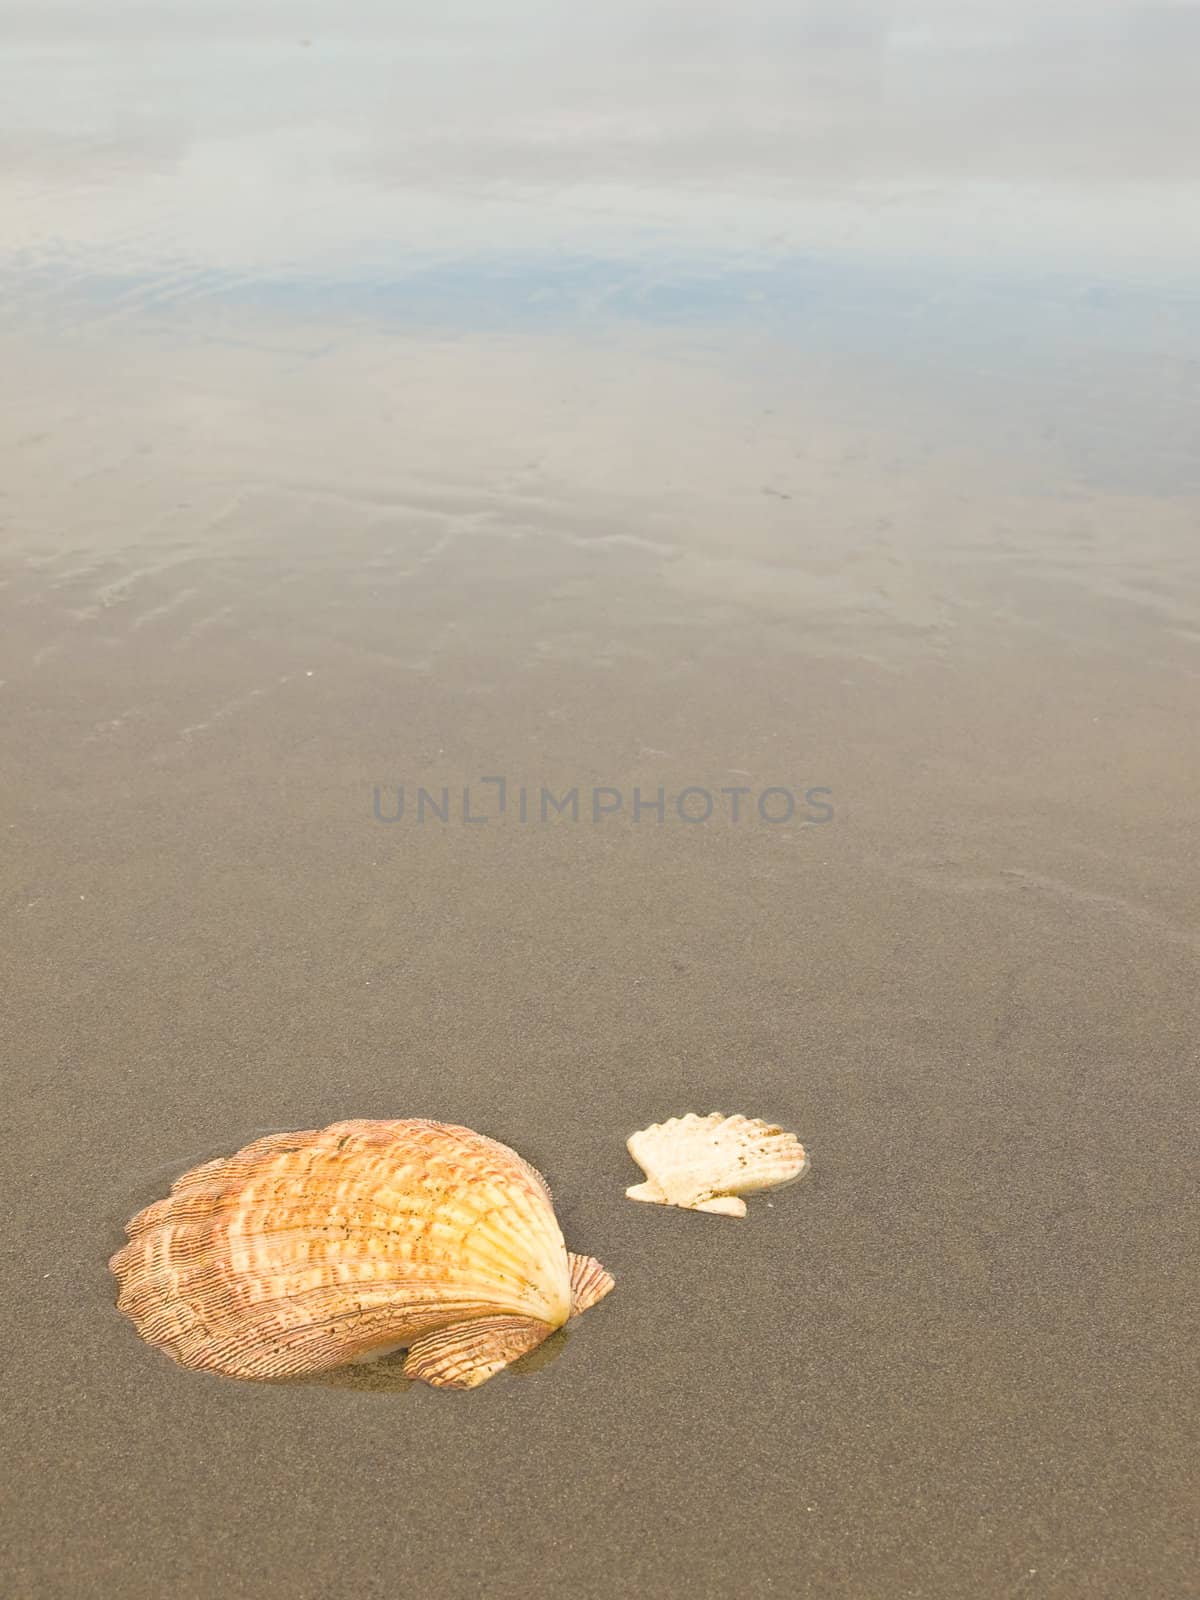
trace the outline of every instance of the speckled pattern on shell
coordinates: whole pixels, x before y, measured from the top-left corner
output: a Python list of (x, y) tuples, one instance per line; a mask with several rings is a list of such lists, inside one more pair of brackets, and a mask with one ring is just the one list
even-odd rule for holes
[(444, 1387), (474, 1387), (608, 1292), (613, 1282), (596, 1261), (567, 1252), (544, 1179), (508, 1147), (463, 1127), (413, 1120), (340, 1122), (324, 1129), (272, 1135), (182, 1176), (168, 1195), (128, 1223), (129, 1241), (109, 1263), (121, 1284), (118, 1303), (144, 1338), (186, 1365), (245, 1378), (276, 1378), (315, 1373), (408, 1345), (410, 1374)]

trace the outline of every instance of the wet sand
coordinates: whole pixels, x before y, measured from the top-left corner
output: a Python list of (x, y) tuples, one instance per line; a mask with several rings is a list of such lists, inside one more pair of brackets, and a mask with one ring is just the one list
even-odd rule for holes
[[(505, 109), (482, 48), (450, 30), (391, 62), (419, 110), (393, 106), (370, 27), (285, 45), (325, 75), (323, 126), (264, 5), (260, 32), (222, 13), (220, 47), (166, 31), (134, 61), (120, 38), (69, 40), (26, 18), (25, 68), (10, 67), (2, 302), (0, 565), (6, 1211), (4, 1557), (14, 1595), (434, 1595), (1184, 1596), (1196, 1575), (1195, 1200), (1200, 590), (1194, 440), (1200, 319), (1167, 243), (1147, 233), (1139, 261), (1064, 127), (1113, 138), (1104, 94), (1160, 82), (1125, 178), (1132, 215), (1177, 168), (1186, 97), (1146, 68), (1173, 53), (1137, 6), (1113, 10), (1085, 95), (1055, 118), (1036, 55), (1010, 47), (1032, 111), (972, 222), (1006, 239), (1013, 185), (1058, 182), (1057, 231), (972, 263), (945, 231), (913, 258), (930, 206), (983, 160), (981, 138), (954, 173), (947, 124), (920, 98), (926, 65), (885, 34), (789, 37), (783, 59), (812, 67), (834, 171), (810, 173), (807, 137), (711, 147), (682, 79), (620, 81), (627, 126), (588, 121), (591, 41), (543, 40), (527, 17), (507, 47), (518, 87), (551, 75), (580, 121), (574, 144)], [(569, 1246), (599, 1256), (618, 1287), (538, 1360), (461, 1397), (398, 1382), (394, 1363), (319, 1382), (255, 1387), (182, 1371), (133, 1335), (104, 1266), (126, 1219), (188, 1167), (268, 1131), (398, 1114), (465, 1122), (516, 1146), (551, 1182)], [(628, 1132), (671, 1113), (718, 1108), (777, 1118), (804, 1138), (813, 1170), (736, 1221), (629, 1204)], [(792, 103), (766, 16), (695, 47), (702, 82), (740, 37), (743, 75), (766, 106)], [(486, 86), (493, 124), (450, 114), (415, 155), (399, 134), (461, 73)], [(991, 54), (930, 10), (924, 20), (987, 105)], [(754, 288), (744, 275), (782, 226), (776, 276)], [(114, 115), (139, 72), (155, 84), (141, 110)], [(683, 790), (713, 797), (707, 822), (679, 816)], [(47, 94), (50, 81), (82, 86), (70, 117)], [(264, 59), (280, 69), (260, 103), (248, 92)], [(689, 181), (661, 210), (686, 145)], [(861, 134), (882, 103), (899, 127)]]

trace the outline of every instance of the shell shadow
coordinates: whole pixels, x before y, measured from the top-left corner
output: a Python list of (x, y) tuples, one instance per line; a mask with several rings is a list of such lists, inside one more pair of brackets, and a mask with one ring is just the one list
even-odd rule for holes
[(403, 1393), (413, 1387), (414, 1381), (403, 1374), (403, 1367), (407, 1352), (403, 1350), (396, 1350), (371, 1363), (352, 1364), (321, 1373), (287, 1380), (289, 1384), (344, 1389), (363, 1393), (390, 1394)]
[[(275, 1380), (282, 1386), (318, 1386), (384, 1395), (403, 1393), (413, 1387), (415, 1381), (405, 1376), (403, 1368), (407, 1352), (399, 1349), (374, 1362), (353, 1364), (314, 1375)], [(523, 1379), (545, 1369), (561, 1357), (570, 1336), (564, 1327), (551, 1335), (538, 1347), (512, 1364), (506, 1371), (515, 1377)], [(501, 1373), (496, 1376), (502, 1378), (507, 1374)]]
[(561, 1357), (571, 1337), (567, 1329), (563, 1327), (558, 1329), (532, 1351), (521, 1357), (508, 1368), (508, 1372), (519, 1378), (530, 1376), (550, 1366)]

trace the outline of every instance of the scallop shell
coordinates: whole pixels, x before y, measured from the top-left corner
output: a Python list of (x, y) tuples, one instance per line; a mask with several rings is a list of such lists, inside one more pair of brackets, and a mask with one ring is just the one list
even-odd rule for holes
[(646, 1174), (647, 1181), (627, 1188), (626, 1195), (632, 1199), (712, 1213), (742, 1217), (747, 1213), (741, 1194), (774, 1188), (795, 1181), (807, 1166), (806, 1152), (795, 1136), (778, 1127), (740, 1115), (728, 1116), (715, 1112), (705, 1117), (692, 1113), (647, 1128), (630, 1136), (626, 1144), (630, 1154)]
[(131, 1318), (141, 1336), (187, 1366), (243, 1378), (271, 1379), (317, 1373), (407, 1346), (404, 1374), (441, 1387), (466, 1389), (479, 1385), (609, 1292), (614, 1282), (596, 1260), (567, 1252), (544, 1179), (511, 1149), (464, 1127), (414, 1120), (346, 1121), (318, 1130), (272, 1135), (182, 1176), (165, 1197), (128, 1223), (129, 1241), (109, 1262), (121, 1285), (117, 1307)]

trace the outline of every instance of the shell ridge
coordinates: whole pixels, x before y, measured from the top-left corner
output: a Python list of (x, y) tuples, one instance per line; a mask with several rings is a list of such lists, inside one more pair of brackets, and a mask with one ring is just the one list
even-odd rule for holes
[(437, 1387), (464, 1389), (476, 1387), (516, 1359), (540, 1345), (553, 1329), (532, 1319), (511, 1317), (488, 1317), (449, 1325), (414, 1341), (404, 1365), (405, 1376), (421, 1379)]
[(614, 1279), (595, 1258), (570, 1252), (571, 1317), (577, 1316), (597, 1303), (614, 1288)]

